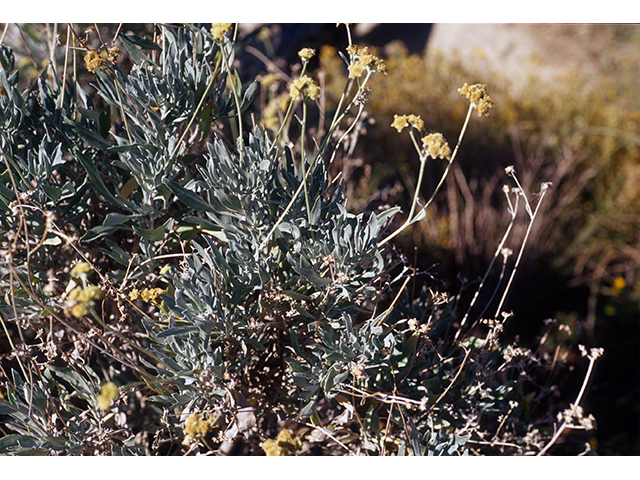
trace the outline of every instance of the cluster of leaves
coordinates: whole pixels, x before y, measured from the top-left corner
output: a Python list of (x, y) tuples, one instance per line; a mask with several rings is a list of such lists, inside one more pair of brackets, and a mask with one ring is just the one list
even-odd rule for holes
[[(416, 298), (405, 288), (418, 277), (382, 238), (399, 207), (353, 213), (346, 209), (342, 183), (331, 179), (328, 163), (349, 131), (340, 131), (342, 120), (349, 115), (354, 126), (362, 116), (367, 81), (383, 63), (364, 49), (349, 48), (345, 68), (358, 63), (324, 138), (316, 139), (314, 151), (286, 147), (282, 127), (272, 140), (259, 124), (244, 139), (241, 112), (250, 105), (257, 83), (244, 87), (233, 68), (236, 47), (225, 25), (212, 28), (159, 26), (161, 43), (127, 32), (117, 37), (135, 65), (127, 73), (117, 64), (113, 45), (95, 70), (97, 97), (105, 105), (98, 113), (90, 96), (72, 78), (49, 86), (44, 73), (28, 90), (19, 93), (11, 48), (0, 46), (2, 169), (0, 176), (1, 273), (3, 342), (0, 453), (5, 454), (217, 454), (270, 452), (399, 454), (532, 453), (540, 451), (553, 426), (543, 402), (550, 390), (537, 390), (532, 379), (552, 361), (543, 340), (535, 353), (496, 340), (507, 316), (461, 332), (454, 300), (424, 284)], [(302, 139), (309, 133), (305, 108), (313, 95), (296, 90), (282, 125), (287, 125), (295, 108)], [(228, 142), (223, 130), (226, 119), (238, 136)], [(275, 436), (286, 448), (266, 448)], [(217, 124), (212, 143), (202, 144)]]

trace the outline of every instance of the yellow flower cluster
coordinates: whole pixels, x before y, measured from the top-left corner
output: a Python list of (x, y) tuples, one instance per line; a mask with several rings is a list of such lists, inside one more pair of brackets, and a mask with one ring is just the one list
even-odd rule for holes
[(265, 26), (261, 28), (256, 37), (256, 41), (257, 40), (262, 43), (266, 42), (266, 41), (270, 40), (271, 36), (271, 31), (269, 27)]
[(260, 84), (261, 86), (266, 88), (277, 83), (280, 77), (276, 74), (270, 73), (265, 75), (260, 79)]
[(347, 49), (352, 59), (351, 64), (348, 69), (351, 78), (359, 77), (367, 70), (372, 70), (386, 74), (387, 69), (383, 61), (378, 57), (369, 53), (368, 47), (357, 47), (351, 44)]
[(117, 47), (112, 47), (107, 49), (108, 54), (108, 58), (110, 62), (115, 63), (117, 58), (120, 54), (121, 53), (119, 48)]
[(229, 23), (212, 23), (211, 29), (214, 39), (219, 41), (223, 39), (225, 34), (226, 33), (231, 30), (233, 24)]
[(290, 88), (290, 97), (294, 99), (301, 95), (305, 96), (312, 100), (317, 99), (320, 95), (320, 87), (309, 77), (303, 74), (303, 76), (293, 81)]
[(109, 409), (112, 401), (116, 400), (118, 397), (118, 387), (112, 382), (107, 382), (102, 386), (101, 393), (96, 397), (96, 401), (98, 408), (104, 411)]
[(493, 101), (487, 92), (486, 85), (482, 84), (469, 85), (466, 83), (457, 91), (462, 95), (469, 99), (475, 107), (480, 115), (488, 116), (490, 107), (493, 107)]
[(92, 268), (90, 264), (86, 262), (78, 262), (72, 269), (70, 273), (71, 277), (73, 278), (77, 278), (81, 276), (85, 276), (92, 272)]
[[(89, 72), (94, 73), (96, 69), (103, 67), (105, 63), (105, 58), (103, 58), (97, 50), (88, 50), (87, 54), (83, 57), (86, 64), (86, 67)], [(120, 49), (116, 47), (107, 48), (106, 55), (104, 51), (103, 53), (109, 62), (114, 63), (116, 62), (116, 58), (120, 55)]]
[(104, 65), (104, 61), (96, 50), (89, 50), (87, 54), (83, 57), (86, 64), (86, 67), (89, 72), (94, 73), (96, 69), (100, 68)]
[(189, 416), (185, 422), (184, 430), (183, 431), (185, 436), (182, 442), (183, 445), (189, 446), (195, 441), (206, 436), (211, 428), (212, 420), (209, 418), (204, 419), (198, 414), (194, 412)]
[(99, 300), (104, 298), (104, 293), (98, 286), (90, 285), (86, 287), (77, 286), (68, 293), (68, 303), (71, 307), (69, 311), (71, 315), (77, 318), (80, 318), (89, 313), (87, 305), (95, 300)]
[(439, 157), (443, 159), (450, 159), (452, 152), (447, 142), (441, 133), (432, 133), (422, 138), (422, 142), (425, 149), (428, 155), (435, 159)]
[(269, 439), (262, 443), (261, 446), (267, 456), (284, 456), (288, 453), (294, 453), (302, 448), (301, 440), (297, 437), (294, 437), (292, 433), (287, 429), (283, 429), (278, 435), (276, 440)]
[(410, 126), (417, 129), (418, 131), (422, 131), (424, 128), (424, 123), (420, 116), (412, 115), (401, 115), (403, 116), (394, 115), (394, 120), (391, 125), (391, 127), (396, 128), (399, 133), (404, 129)]
[(145, 302), (150, 303), (159, 303), (159, 295), (164, 294), (168, 291), (161, 288), (154, 288), (150, 289), (146, 288), (141, 291), (135, 288), (131, 290), (129, 296), (130, 300), (134, 301), (139, 298)]
[(299, 57), (303, 59), (307, 60), (311, 58), (315, 55), (315, 49), (307, 48), (302, 48), (298, 53)]

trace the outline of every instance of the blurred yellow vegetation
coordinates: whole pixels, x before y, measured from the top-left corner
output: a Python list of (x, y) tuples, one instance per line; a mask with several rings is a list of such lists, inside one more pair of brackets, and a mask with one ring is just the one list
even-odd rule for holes
[[(536, 194), (542, 182), (553, 182), (552, 200), (544, 206), (543, 224), (538, 232), (535, 251), (553, 259), (554, 267), (574, 277), (577, 283), (611, 284), (617, 272), (629, 272), (629, 294), (639, 299), (640, 231), (640, 105), (635, 78), (640, 71), (640, 55), (630, 56), (626, 62), (616, 63), (614, 72), (597, 78), (586, 78), (577, 71), (554, 84), (545, 84), (532, 77), (524, 90), (517, 94), (499, 76), (487, 71), (477, 71), (437, 51), (429, 51), (427, 55), (409, 54), (401, 43), (386, 46), (384, 57), (388, 75), (372, 78), (369, 111), (376, 122), (368, 136), (361, 139), (363, 164), (371, 164), (378, 176), (356, 185), (354, 204), (362, 204), (386, 183), (400, 182), (405, 186), (404, 203), (410, 197), (418, 159), (408, 140), (397, 135), (389, 126), (397, 113), (409, 111), (421, 116), (427, 132), (440, 131), (447, 138), (457, 138), (469, 104), (462, 102), (456, 89), (465, 82), (488, 84), (496, 104), (489, 118), (478, 120), (467, 132), (445, 193), (441, 192), (442, 202), (434, 204), (430, 216), (398, 239), (412, 249), (435, 251), (453, 248), (457, 259), (467, 258), (469, 253), (489, 259), (495, 249), (494, 241), (507, 223), (506, 206), (500, 196), (506, 165), (514, 164), (527, 191)], [(330, 99), (335, 103), (348, 72), (333, 47), (322, 47), (319, 57)], [(427, 169), (423, 197), (430, 193), (429, 177), (438, 178), (443, 166), (433, 162)], [(448, 222), (449, 235), (443, 235), (442, 220)]]

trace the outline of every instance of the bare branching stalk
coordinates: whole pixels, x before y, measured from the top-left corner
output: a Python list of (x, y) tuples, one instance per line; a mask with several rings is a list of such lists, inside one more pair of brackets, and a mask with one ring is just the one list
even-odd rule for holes
[[(534, 212), (532, 212), (526, 195), (519, 185), (521, 195), (524, 197), (527, 209), (530, 219), (516, 262), (514, 266), (500, 302), (493, 317), (496, 318), (500, 315), (502, 307), (505, 301), (518, 268), (529, 236), (532, 230), (535, 219), (543, 199), (550, 185), (549, 183), (542, 183), (539, 199)], [(513, 167), (507, 167), (507, 173), (511, 175), (516, 181), (519, 186)]]
[[(589, 364), (583, 383), (574, 403), (571, 404), (569, 409), (567, 409), (563, 412), (558, 414), (558, 417), (561, 422), (559, 427), (556, 427), (556, 432), (549, 442), (543, 447), (537, 455), (542, 456), (553, 446), (565, 429), (593, 429), (595, 426), (595, 421), (592, 415), (584, 418), (582, 407), (580, 407), (580, 403), (584, 394), (592, 372), (594, 363), (603, 353), (603, 348), (593, 348), (587, 353), (586, 349), (583, 345), (579, 345), (580, 349), (583, 356), (587, 356), (589, 360)], [(578, 426), (573, 423), (574, 419), (578, 422)]]
[[(504, 234), (486, 271), (462, 320), (454, 338), (454, 343), (457, 341), (468, 319), (470, 313), (475, 304), (491, 270), (496, 259), (504, 250), (504, 245), (509, 235), (514, 224), (517, 213), (517, 207), (520, 196), (516, 194), (516, 199), (515, 206), (512, 205), (509, 195), (509, 188), (505, 186), (503, 190), (506, 196), (509, 207), (508, 211), (511, 217), (509, 224)], [(505, 269), (507, 256), (503, 254), (503, 264), (500, 279), (501, 280)], [(498, 287), (496, 289), (487, 303), (487, 306), (491, 303)], [(484, 310), (483, 311), (479, 316), (483, 316)], [(499, 287), (500, 282), (498, 282)]]

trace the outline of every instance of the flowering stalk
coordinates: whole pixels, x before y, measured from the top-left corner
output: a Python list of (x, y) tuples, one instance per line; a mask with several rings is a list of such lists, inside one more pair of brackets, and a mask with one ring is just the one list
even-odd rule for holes
[[(302, 182), (281, 214), (261, 243), (255, 254), (256, 258), (267, 244), (272, 236), (291, 208), (303, 189), (306, 189), (306, 180), (318, 161), (323, 158), (330, 140), (335, 130), (350, 110), (361, 98), (368, 80), (373, 72), (386, 72), (386, 68), (381, 59), (368, 53), (366, 47), (359, 49), (351, 45), (348, 48), (351, 60), (350, 68), (358, 63), (362, 65), (362, 69), (350, 70), (350, 78), (341, 97), (333, 119), (327, 132), (307, 170), (303, 174)], [(313, 100), (319, 96), (319, 88), (307, 77), (303, 75), (291, 86), (291, 97), (300, 93), (305, 94)], [(358, 80), (359, 87), (357, 92), (346, 107), (341, 109), (356, 78), (360, 77), (363, 73), (367, 73), (361, 84)], [(293, 104), (292, 100), (286, 115), (289, 116)], [(307, 201), (307, 208), (310, 217), (309, 203)], [(307, 63), (303, 62), (303, 73)], [(276, 145), (274, 141), (269, 151)], [(304, 169), (304, 149), (303, 151), (303, 165)], [(305, 131), (303, 122), (303, 137)], [(282, 130), (282, 126), (278, 133)]]
[[(480, 115), (488, 115), (489, 110), (493, 105), (491, 97), (487, 94), (485, 85), (478, 84), (470, 86), (465, 83), (458, 91), (462, 95), (466, 96), (471, 102), (453, 154), (451, 154), (448, 146), (440, 134), (431, 134), (422, 139), (426, 152), (422, 153), (410, 130), (410, 134), (420, 156), (421, 165), (416, 189), (409, 216), (403, 225), (380, 242), (380, 247), (391, 240), (409, 226), (423, 218), (423, 213), (433, 200), (443, 184), (455, 159), (468, 124), (472, 110), (476, 109)], [(418, 213), (414, 215), (423, 178), (425, 164), (427, 156), (446, 158), (450, 160), (436, 188), (427, 202)], [(422, 130), (423, 124), (419, 116), (412, 115), (400, 117), (396, 115), (391, 126), (395, 128), (400, 132), (410, 125), (418, 130)]]

